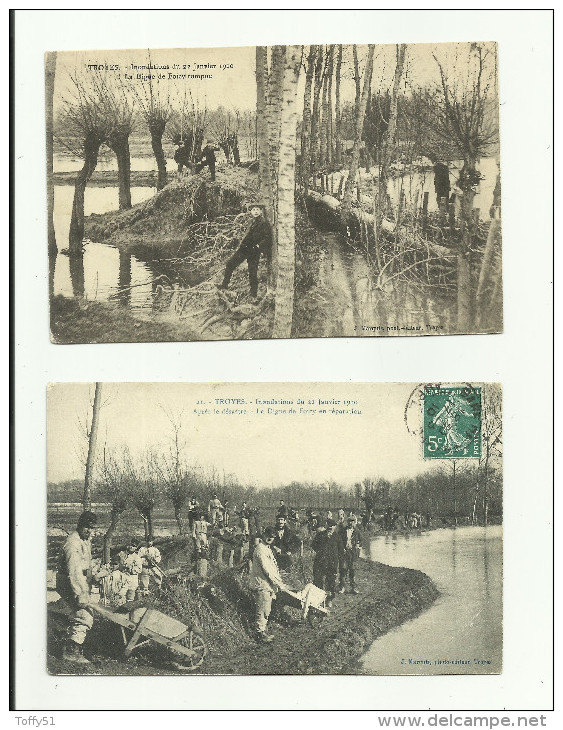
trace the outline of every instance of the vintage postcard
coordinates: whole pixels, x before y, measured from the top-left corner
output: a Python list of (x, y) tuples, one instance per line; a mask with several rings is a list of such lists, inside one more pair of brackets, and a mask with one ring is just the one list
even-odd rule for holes
[(495, 42), (377, 45), (330, 45), (53, 52), (46, 54), (48, 221), (51, 335), (55, 343), (139, 342), (324, 337), (365, 337), (502, 332), (503, 324), (498, 58)]
[(399, 675), (498, 674), (502, 672), (503, 492), (502, 386), (490, 383), (56, 383), (47, 391), (47, 665), (50, 674), (143, 675), (213, 674), (218, 675)]

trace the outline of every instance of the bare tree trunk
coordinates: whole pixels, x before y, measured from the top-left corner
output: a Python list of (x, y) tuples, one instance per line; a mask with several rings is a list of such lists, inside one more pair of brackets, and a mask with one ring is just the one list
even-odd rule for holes
[(278, 267), (278, 201), (277, 196), (278, 190), (277, 186), (280, 152), (280, 124), (283, 87), (284, 67), (286, 52), (285, 46), (274, 46), (272, 50), (271, 67), (268, 84), (268, 103), (267, 107), (269, 134), (270, 169), (272, 188), (272, 215), (271, 219), (273, 236), (272, 265), (273, 271), (270, 277), (272, 283), (275, 284)]
[(76, 297), (83, 298), (85, 293), (84, 259), (82, 248), (69, 257), (69, 269), (73, 294)]
[(396, 64), (391, 97), (389, 121), (386, 136), (383, 145), (379, 175), (380, 204), (387, 199), (387, 184), (389, 176), (389, 169), (391, 161), (391, 154), (395, 141), (397, 125), (398, 101), (398, 96), (399, 88), (403, 72), (406, 53), (407, 44), (398, 44), (396, 47)]
[(476, 295), (477, 321), (477, 326), (480, 327), (485, 320), (488, 309), (491, 303), (489, 296), (485, 302), (485, 292), (490, 285), (493, 277), (492, 276), (493, 262), (497, 236), (500, 230), (500, 218), (494, 218), (490, 220), (490, 226), (484, 253), (481, 265)]
[(313, 182), (313, 187), (315, 187), (316, 181), (316, 174), (319, 164), (319, 139), (320, 117), (320, 100), (323, 78), (324, 55), (323, 46), (319, 46), (318, 50), (318, 54), (315, 66), (313, 92), (313, 101), (311, 123), (311, 143), (310, 147), (311, 165), (311, 175)]
[(335, 46), (331, 45), (329, 50), (328, 73), (327, 106), (327, 165), (332, 166), (334, 158), (334, 150), (333, 145), (334, 141), (333, 124), (333, 105), (332, 98), (334, 66), (334, 50)]
[(181, 515), (181, 506), (174, 504), (174, 512), (180, 536), (186, 535), (185, 527), (183, 519)]
[(131, 173), (129, 144), (128, 139), (129, 135), (125, 133), (120, 133), (111, 136), (109, 140), (109, 145), (116, 155), (117, 159), (118, 171), (119, 199), (119, 210), (131, 209)]
[(371, 82), (371, 77), (373, 68), (374, 44), (369, 44), (368, 49), (368, 54), (364, 76), (364, 83), (360, 101), (356, 111), (354, 137), (354, 141), (348, 177), (346, 181), (341, 207), (341, 215), (345, 224), (351, 205), (352, 195), (359, 164), (359, 156), (360, 144), (362, 136), (367, 100)]
[(53, 296), (54, 290), (54, 272), (57, 250), (56, 238), (54, 224), (54, 193), (53, 170), (53, 144), (54, 132), (53, 105), (57, 52), (48, 52), (46, 56), (45, 69), (45, 84), (46, 106), (45, 112), (46, 124), (46, 159), (47, 181), (48, 233), (49, 283), (49, 297)]
[(88, 182), (97, 165), (98, 155), (101, 144), (101, 140), (93, 136), (88, 136), (84, 143), (84, 152), (85, 156), (83, 168), (78, 172), (75, 184), (75, 189), (69, 235), (69, 250), (71, 255), (82, 250), (82, 243), (84, 236), (84, 206), (85, 190)]
[(458, 523), (457, 516), (457, 505), (456, 482), (456, 462), (454, 459), (452, 462), (453, 471), (452, 472), (452, 482), (453, 494), (454, 516), (454, 523), (456, 527)]
[(166, 160), (163, 149), (162, 143), (162, 139), (165, 129), (165, 125), (161, 122), (149, 124), (149, 128), (151, 136), (151, 142), (153, 151), (157, 165), (158, 174), (157, 183), (157, 190), (163, 189), (167, 183), (167, 177)]
[(122, 512), (112, 509), (111, 514), (111, 520), (110, 525), (103, 538), (103, 563), (110, 563), (111, 559), (111, 549), (114, 535), (115, 534), (121, 513)]
[(457, 326), (459, 331), (465, 332), (469, 330), (471, 322), (471, 275), (469, 257), (472, 242), (474, 225), (473, 212), (474, 190), (470, 183), (475, 176), (476, 170), (476, 160), (465, 160), (464, 167), (461, 173), (463, 190), (461, 201), (461, 235), (459, 243), (457, 261)]
[(302, 133), (301, 140), (301, 176), (305, 197), (308, 192), (311, 169), (311, 102), (312, 86), (316, 59), (318, 52), (318, 46), (312, 45), (308, 54), (308, 58), (304, 96)]
[(86, 465), (85, 480), (83, 498), (83, 507), (84, 511), (91, 510), (92, 499), (93, 472), (95, 459), (98, 427), (102, 385), (98, 381), (95, 385), (95, 390), (92, 415), (92, 420), (89, 437), (89, 445)]
[[(272, 180), (272, 175), (270, 167), (270, 158), (267, 85), (267, 49), (263, 46), (256, 46), (256, 79), (257, 89), (256, 122), (261, 199), (266, 207), (268, 218), (272, 225), (273, 236), (275, 236), (274, 208)], [(276, 239), (274, 238), (272, 248), (272, 267), (275, 272), (277, 258), (277, 250)], [(273, 272), (269, 271), (270, 284), (272, 282)]]
[(301, 60), (301, 46), (288, 46), (283, 82), (281, 121), (280, 158), (278, 180), (278, 265), (273, 334), (275, 338), (291, 338), (294, 295), (295, 248), (295, 166), (297, 114), (296, 94)]
[(339, 167), (341, 165), (342, 155), (341, 126), (341, 107), (340, 94), (341, 78), (342, 56), (343, 51), (342, 44), (338, 44), (335, 78), (335, 117), (334, 126), (335, 148), (335, 156), (334, 158), (335, 166)]
[[(324, 75), (322, 87), (321, 119), (320, 126), (320, 151), (319, 160), (321, 171), (326, 168), (328, 159), (327, 154), (328, 132), (328, 71), (326, 70)], [(326, 62), (328, 67), (330, 52), (330, 47), (327, 48)]]

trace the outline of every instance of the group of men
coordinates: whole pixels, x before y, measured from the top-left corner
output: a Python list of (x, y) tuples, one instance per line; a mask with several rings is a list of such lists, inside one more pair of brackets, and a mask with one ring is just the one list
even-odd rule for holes
[[(256, 540), (251, 557), (250, 584), (255, 596), (255, 631), (257, 640), (264, 643), (270, 643), (274, 637), (266, 631), (274, 599), (279, 611), (283, 604), (283, 595), (292, 590), (287, 584), (287, 572), (290, 568), (295, 554), (301, 551), (302, 542), (286, 523), (291, 511), (280, 500), (275, 527), (267, 526)], [(332, 519), (332, 514), (324, 520), (310, 511), (310, 518), (316, 518), (313, 522), (313, 536), (311, 546), (314, 553), (313, 568), (313, 584), (327, 593), (326, 607), (331, 608), (337, 591), (344, 594), (348, 580), (350, 593), (357, 594), (354, 565), (361, 546), (361, 535), (357, 527), (357, 518), (352, 513), (346, 520), (344, 510), (339, 510), (339, 522)], [(337, 575), (340, 579), (337, 590)]]
[(64, 542), (59, 558), (57, 569), (57, 591), (70, 610), (67, 640), (63, 649), (63, 659), (76, 663), (85, 664), (89, 663), (82, 653), (82, 646), (88, 632), (93, 626), (92, 587), (97, 584), (101, 586), (103, 591), (111, 594), (113, 600), (117, 605), (133, 600), (148, 593), (152, 582), (156, 585), (160, 585), (162, 574), (158, 567), (161, 560), (160, 552), (150, 536), (142, 546), (131, 544), (119, 554), (117, 562), (114, 566), (110, 564), (101, 565), (101, 561), (93, 561), (91, 551), (91, 535), (97, 523), (97, 516), (91, 511), (84, 511), (78, 521), (76, 530), (72, 532)]

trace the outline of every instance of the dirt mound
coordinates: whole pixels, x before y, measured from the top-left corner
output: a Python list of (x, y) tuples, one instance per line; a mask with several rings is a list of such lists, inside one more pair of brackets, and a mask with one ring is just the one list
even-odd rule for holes
[(205, 220), (213, 220), (219, 216), (240, 213), (243, 204), (255, 198), (257, 189), (257, 175), (246, 168), (225, 168), (218, 171), (215, 182), (203, 174), (194, 175), (172, 182), (148, 200), (128, 210), (88, 216), (85, 222), (85, 234), (91, 241), (105, 241), (124, 247), (142, 244), (160, 247), (169, 244), (181, 245), (185, 240), (188, 228), (191, 224)]

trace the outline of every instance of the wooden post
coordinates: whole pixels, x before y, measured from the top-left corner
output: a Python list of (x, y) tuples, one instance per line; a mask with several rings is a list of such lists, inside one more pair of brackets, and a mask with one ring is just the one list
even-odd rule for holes
[(198, 576), (203, 577), (207, 577), (208, 562), (206, 558), (198, 558), (197, 563), (197, 568), (196, 572)]
[(222, 540), (218, 540), (217, 545), (216, 560), (219, 564), (223, 562), (223, 556), (224, 544)]
[(360, 182), (358, 179), (357, 188), (356, 186), (357, 196), (357, 200), (359, 204), (361, 201), (361, 193)]
[(229, 550), (228, 559), (228, 567), (231, 568), (234, 566), (234, 548), (232, 548)]
[(455, 203), (451, 202), (453, 203), (449, 203), (448, 209), (449, 215), (449, 221), (450, 233), (453, 234), (455, 227)]
[(422, 229), (423, 235), (426, 235), (427, 228), (428, 222), (428, 212), (429, 192), (424, 192), (423, 200), (422, 213)]

